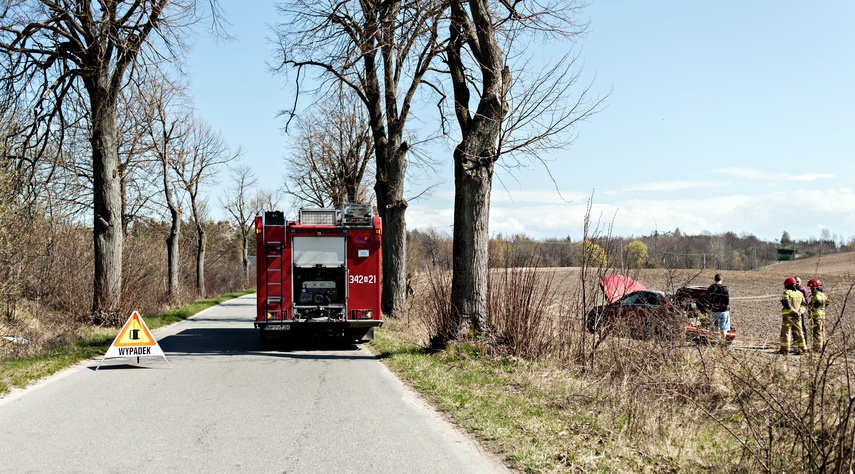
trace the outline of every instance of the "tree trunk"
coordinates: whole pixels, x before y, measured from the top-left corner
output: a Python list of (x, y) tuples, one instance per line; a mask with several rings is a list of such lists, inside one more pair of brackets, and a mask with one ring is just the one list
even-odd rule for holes
[[(450, 25), (451, 33), (448, 52), (448, 63), (453, 85), (456, 115), (460, 125), (462, 138), (454, 153), (455, 185), (455, 202), (453, 240), (452, 316), (462, 332), (467, 322), (470, 328), (488, 338), (493, 335), (487, 308), (488, 249), (489, 235), (489, 204), (494, 166), (497, 159), (497, 143), (502, 121), (507, 112), (506, 96), (510, 85), (511, 72), (504, 64), (504, 55), (498, 44), (488, 2), (484, 0), (456, 0), (451, 3), (452, 13)], [(469, 47), (480, 66), (482, 91), (476, 113), (472, 114), (469, 106), (470, 92), (462, 56), (464, 45)], [(463, 4), (469, 6), (470, 19)]]
[(197, 290), (200, 298), (207, 298), (205, 283), (205, 267), (206, 235), (201, 222), (197, 222), (196, 226), (197, 230), (197, 249), (196, 268)]
[(407, 165), (405, 148), (395, 144), (401, 143), (401, 136), (390, 136), (390, 143), (383, 143), (377, 147), (380, 151), (377, 155), (377, 172), (375, 188), (379, 214), (382, 220), (383, 230), (383, 239), (381, 243), (382, 257), (382, 278), (381, 308), (384, 314), (395, 317), (403, 313), (406, 303), (406, 218), (407, 203), (403, 195), (403, 188)]
[(180, 296), (180, 284), (179, 280), (180, 260), (180, 250), (179, 241), (181, 222), (181, 210), (170, 206), (171, 224), (169, 234), (166, 240), (167, 245), (168, 269), (168, 297), (170, 301), (176, 301)]
[(244, 280), (245, 285), (249, 280), (249, 270), (248, 247), (248, 239), (249, 233), (241, 231), (242, 247), (242, 251), (241, 255), (242, 259), (242, 268)]
[[(452, 313), (463, 331), (467, 322), (472, 330), (482, 333), (488, 333), (490, 328), (487, 310), (487, 287), (490, 197), (494, 164), (491, 160), (485, 160), (476, 168), (467, 170), (465, 157), (472, 154), (469, 149), (484, 147), (481, 142), (475, 143), (472, 138), (455, 148), (455, 196), (453, 242)], [(484, 138), (488, 147), (496, 141), (488, 142), (489, 138)]]
[(122, 204), (117, 137), (116, 105), (105, 87), (92, 87), (90, 91), (91, 121), (91, 140), (93, 160), (93, 192), (94, 196), (93, 217), (94, 265), (94, 294), (92, 310), (94, 324), (119, 324), (121, 318), (119, 314), (122, 286), (122, 257), (123, 249)]

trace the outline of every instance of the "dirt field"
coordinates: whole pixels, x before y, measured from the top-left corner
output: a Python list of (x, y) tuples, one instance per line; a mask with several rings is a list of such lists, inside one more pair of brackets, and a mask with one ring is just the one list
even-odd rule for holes
[(810, 278), (821, 278), (826, 292), (834, 303), (828, 308), (826, 324), (830, 326), (843, 310), (845, 316), (842, 322), (848, 325), (853, 323), (852, 305), (846, 304), (848, 294), (855, 283), (852, 273), (855, 268), (855, 252), (846, 252), (781, 263), (758, 272), (722, 272), (734, 298), (732, 304), (734, 323), (739, 330), (741, 343), (746, 346), (755, 343), (770, 343), (775, 347), (778, 342), (780, 327), (780, 296), (783, 289), (783, 280), (788, 276), (799, 276), (805, 286)]
[[(809, 279), (817, 277), (823, 281), (825, 291), (834, 303), (828, 309), (827, 326), (831, 325), (845, 307), (843, 322), (853, 324), (852, 305), (845, 304), (847, 294), (855, 283), (855, 276), (851, 275), (855, 267), (855, 251), (779, 263), (759, 271), (721, 271), (725, 284), (730, 288), (732, 324), (738, 331), (733, 347), (739, 349), (777, 350), (781, 323), (780, 308), (780, 297), (783, 290), (783, 281), (788, 276), (799, 276), (805, 286)], [(674, 292), (680, 286), (697, 285), (707, 286), (712, 283), (716, 270), (649, 270), (633, 271), (630, 275), (651, 289)], [(578, 280), (579, 268), (557, 270), (556, 276), (572, 288)]]

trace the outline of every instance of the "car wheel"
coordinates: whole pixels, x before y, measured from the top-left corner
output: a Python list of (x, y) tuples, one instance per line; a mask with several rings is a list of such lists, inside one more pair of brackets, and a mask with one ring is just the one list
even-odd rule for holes
[(594, 309), (588, 312), (586, 319), (586, 327), (589, 332), (593, 333), (597, 332), (598, 328), (598, 314)]

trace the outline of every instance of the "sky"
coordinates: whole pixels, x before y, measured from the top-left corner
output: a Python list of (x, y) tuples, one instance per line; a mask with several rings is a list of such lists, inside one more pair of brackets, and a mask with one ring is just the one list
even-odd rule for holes
[[(751, 1), (622, 1), (594, 0), (580, 15), (589, 25), (587, 33), (571, 47), (578, 58), (580, 85), (589, 85), (592, 96), (605, 98), (601, 110), (574, 128), (575, 140), (566, 148), (541, 155), (549, 169), (535, 163), (522, 168), (498, 165), (494, 178), (490, 222), (490, 235), (525, 235), (535, 239), (558, 238), (583, 239), (585, 215), (590, 207), (589, 232), (629, 237), (668, 232), (752, 235), (769, 242), (779, 240), (785, 231), (796, 240), (829, 237), (848, 244), (855, 236), (855, 2), (844, 0), (809, 2), (761, 0)], [(187, 62), (196, 109), (235, 147), (243, 147), (243, 161), (252, 168), (262, 189), (279, 189), (286, 173), (284, 159), (294, 139), (284, 133), (284, 119), (276, 115), (293, 101), (293, 85), (269, 69), (276, 62), (270, 27), (279, 20), (272, 1), (219, 0), (227, 14), (232, 42), (199, 36)], [(452, 145), (441, 145), (427, 151), (440, 163), (435, 173), (423, 173), (408, 189), (407, 227), (451, 232), (453, 201)], [(562, 46), (544, 45), (543, 51), (561, 51)]]

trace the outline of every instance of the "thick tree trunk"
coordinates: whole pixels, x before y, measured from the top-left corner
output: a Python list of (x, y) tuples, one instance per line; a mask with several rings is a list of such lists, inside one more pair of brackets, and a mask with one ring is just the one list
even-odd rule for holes
[[(454, 89), (455, 111), (461, 130), (462, 139), (454, 153), (455, 185), (455, 207), (453, 239), (452, 316), (462, 332), (468, 322), (470, 328), (488, 338), (493, 336), (487, 306), (488, 251), (489, 233), (489, 204), (494, 166), (497, 159), (497, 142), (502, 121), (507, 112), (506, 96), (510, 85), (511, 73), (504, 63), (504, 55), (497, 42), (489, 4), (486, 0), (454, 0), (451, 5), (450, 39), (448, 53), (448, 63)], [(470, 93), (462, 55), (464, 46), (470, 48), (480, 67), (482, 91), (476, 111), (473, 115), (469, 107)]]
[(122, 204), (117, 138), (116, 106), (105, 89), (90, 90), (91, 120), (91, 140), (93, 159), (93, 191), (94, 195), (93, 218), (94, 260), (94, 295), (92, 308), (93, 320), (96, 324), (119, 324), (122, 316), (118, 314), (120, 309), (122, 285), (123, 227), (122, 218)]
[(455, 319), (463, 331), (467, 322), (471, 329), (482, 334), (489, 333), (490, 328), (487, 307), (487, 287), (490, 198), (494, 165), (492, 159), (486, 159), (474, 168), (468, 168), (470, 163), (465, 157), (474, 154), (469, 150), (495, 146), (486, 136), (487, 143), (476, 143), (472, 137), (467, 141), (460, 144), (455, 151), (455, 196), (453, 242), (452, 311)]
[[(378, 160), (378, 167), (377, 180), (375, 186), (379, 214), (382, 220), (383, 232), (381, 245), (382, 257), (381, 263), (382, 269), (382, 277), (381, 308), (384, 314), (393, 317), (401, 315), (405, 309), (406, 301), (406, 289), (405, 285), (406, 273), (406, 219), (405, 215), (407, 204), (403, 195), (403, 186), (406, 169), (406, 161), (403, 157), (391, 163), (387, 161), (382, 165)], [(389, 183), (402, 183), (396, 187)]]

